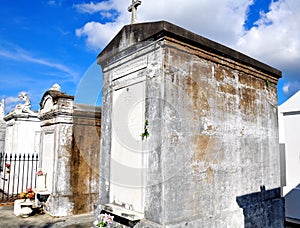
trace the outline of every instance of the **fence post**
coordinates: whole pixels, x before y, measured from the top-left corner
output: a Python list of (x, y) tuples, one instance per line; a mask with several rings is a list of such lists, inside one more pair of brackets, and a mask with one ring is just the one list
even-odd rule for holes
[(20, 175), (20, 171), (21, 159), (22, 158), (21, 154), (19, 154), (18, 165), (18, 172), (17, 187), (17, 196), (19, 192)]
[(4, 201), (5, 189), (6, 178), (5, 177), (6, 171), (7, 167), (6, 169), (7, 154), (5, 154), (3, 164), (3, 177), (1, 177), (3, 181), (2, 197), (2, 201)]
[[(17, 154), (14, 155), (13, 166), (13, 172), (11, 174), (13, 178), (13, 179), (14, 181), (14, 179), (16, 172), (16, 168)], [(12, 202), (14, 199), (14, 197), (18, 195), (18, 189), (15, 195), (15, 180), (14, 182), (13, 180), (12, 191)]]
[(36, 182), (37, 180), (36, 173), (38, 169), (38, 162), (39, 158), (38, 154), (36, 154), (35, 159), (35, 172), (36, 170), (35, 175), (34, 182), (35, 180), (34, 187), (35, 189), (36, 187)]

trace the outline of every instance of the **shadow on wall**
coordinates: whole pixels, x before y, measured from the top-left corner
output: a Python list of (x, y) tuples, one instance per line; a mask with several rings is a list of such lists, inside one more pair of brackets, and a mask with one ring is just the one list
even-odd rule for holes
[(261, 186), (261, 191), (259, 192), (249, 194), (241, 196), (236, 197), (236, 200), (239, 206), (243, 209), (244, 219), (244, 227), (247, 228), (260, 227), (279, 228), (284, 227), (285, 213), (285, 209), (284, 205), (285, 203), (284, 198), (281, 197), (281, 192), (280, 188), (277, 188), (269, 190), (265, 190), (265, 186)]
[(286, 220), (290, 226), (287, 227), (299, 227), (300, 227), (300, 184), (298, 185), (288, 193), (285, 196), (285, 208)]

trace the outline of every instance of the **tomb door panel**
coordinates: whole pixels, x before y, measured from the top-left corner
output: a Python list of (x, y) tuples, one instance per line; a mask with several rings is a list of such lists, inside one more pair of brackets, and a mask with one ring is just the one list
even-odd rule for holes
[(52, 177), (54, 165), (54, 133), (52, 132), (46, 132), (43, 136), (43, 140), (42, 153), (40, 157), (42, 163), (41, 167), (43, 170), (43, 172), (47, 173), (47, 179), (46, 183), (47, 185), (47, 189), (51, 191), (52, 189)]
[(122, 204), (139, 212), (143, 212), (144, 178), (144, 163), (143, 142), (140, 134), (144, 131), (145, 117), (145, 82), (141, 82), (136, 84), (114, 91), (113, 96), (112, 127), (111, 169), (110, 172), (110, 202), (113, 203)]

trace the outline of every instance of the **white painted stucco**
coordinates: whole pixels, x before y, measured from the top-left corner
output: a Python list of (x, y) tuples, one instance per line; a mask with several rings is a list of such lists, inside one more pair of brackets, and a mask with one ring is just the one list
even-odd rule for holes
[(284, 149), (285, 157), (286, 181), (286, 185), (283, 189), (283, 194), (285, 195), (300, 183), (300, 148), (299, 132), (300, 126), (300, 91), (299, 91), (284, 103), (278, 107), (279, 129), (279, 143), (281, 144), (281, 148), (286, 148)]

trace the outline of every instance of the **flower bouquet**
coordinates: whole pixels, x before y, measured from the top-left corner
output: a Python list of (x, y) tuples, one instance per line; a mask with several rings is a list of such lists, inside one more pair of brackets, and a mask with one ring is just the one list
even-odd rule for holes
[(37, 176), (42, 176), (44, 174), (42, 170), (38, 170), (40, 171), (37, 171)]
[(98, 219), (100, 220), (96, 220), (94, 223), (94, 225), (96, 225), (98, 227), (107, 227), (107, 225), (112, 223), (113, 221), (114, 216), (110, 215), (105, 213), (106, 214), (102, 214), (98, 215)]
[(11, 165), (8, 163), (5, 164), (6, 169), (6, 173), (9, 174), (10, 173), (10, 169)]
[(20, 198), (22, 199), (26, 199), (24, 200), (29, 199), (34, 199), (35, 195), (34, 191), (30, 188), (27, 188), (26, 191), (22, 192), (21, 191)]

